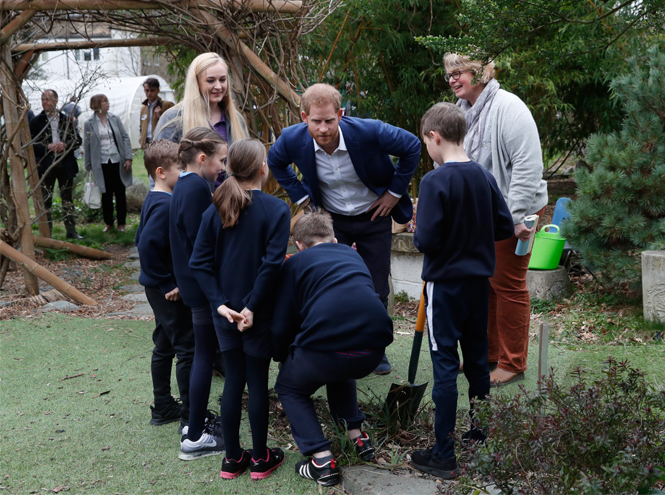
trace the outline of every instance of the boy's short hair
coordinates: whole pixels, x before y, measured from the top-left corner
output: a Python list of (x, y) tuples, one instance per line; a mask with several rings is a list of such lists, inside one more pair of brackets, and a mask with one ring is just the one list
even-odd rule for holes
[(424, 114), (421, 120), (421, 134), (426, 137), (430, 137), (429, 135), (430, 131), (435, 131), (446, 141), (455, 143), (459, 145), (463, 144), (464, 138), (467, 131), (467, 125), (464, 113), (460, 108), (451, 103), (444, 102), (435, 104)]
[(173, 166), (179, 166), (180, 164), (178, 157), (179, 144), (165, 139), (160, 139), (149, 144), (145, 151), (144, 158), (144, 162), (146, 169), (151, 177), (156, 180), (155, 174), (158, 167), (161, 167), (168, 170)]
[(328, 213), (320, 209), (313, 213), (307, 213), (300, 218), (294, 225), (293, 234), (294, 240), (303, 243), (306, 247), (310, 247), (315, 244), (320, 242), (329, 243), (334, 242), (335, 238), (332, 219)]
[(158, 79), (154, 78), (150, 77), (152, 78), (147, 78), (143, 83), (144, 87), (146, 85), (150, 88), (155, 88), (160, 89), (160, 83)]
[(342, 96), (338, 90), (333, 86), (321, 83), (317, 83), (309, 87), (303, 94), (301, 98), (301, 105), (303, 110), (306, 115), (309, 115), (311, 105), (322, 106), (326, 106), (329, 104), (333, 104), (335, 112), (340, 112)]

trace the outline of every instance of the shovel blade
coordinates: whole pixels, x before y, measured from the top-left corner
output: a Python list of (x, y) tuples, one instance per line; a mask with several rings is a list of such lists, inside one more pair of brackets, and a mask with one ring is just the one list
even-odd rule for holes
[(402, 429), (408, 428), (412, 423), (420, 407), (421, 402), (428, 385), (428, 381), (426, 383), (418, 385), (408, 384), (392, 384), (386, 399), (386, 408), (390, 415), (390, 419), (395, 419), (399, 421)]

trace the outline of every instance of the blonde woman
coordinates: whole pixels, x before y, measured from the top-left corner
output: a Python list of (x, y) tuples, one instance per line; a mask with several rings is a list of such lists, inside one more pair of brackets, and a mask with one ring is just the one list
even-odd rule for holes
[(91, 97), (90, 107), (95, 113), (89, 120), (84, 123), (84, 163), (87, 171), (92, 170), (96, 183), (102, 194), (102, 207), (103, 215), (106, 226), (103, 231), (107, 232), (112, 229), (114, 224), (113, 205), (113, 198), (115, 194), (115, 204), (117, 213), (118, 231), (124, 232), (125, 228), (127, 210), (125, 188), (132, 184), (132, 151), (130, 138), (119, 117), (108, 112), (110, 106), (108, 98), (103, 93)]
[[(193, 128), (201, 126), (212, 128), (230, 145), (235, 141), (248, 137), (245, 123), (234, 102), (231, 92), (232, 85), (226, 61), (218, 54), (210, 52), (197, 56), (189, 66), (186, 78), (183, 101), (165, 112), (160, 119), (156, 128), (154, 140), (164, 139), (179, 143), (183, 136)], [(215, 188), (223, 181), (225, 172), (221, 173), (215, 184)]]
[(548, 201), (547, 184), (542, 178), (543, 170), (542, 152), (537, 127), (530, 110), (519, 97), (502, 89), (495, 77), (494, 64), (471, 59), (458, 54), (448, 53), (444, 58), (447, 79), (458, 100), (457, 105), (464, 111), (467, 125), (464, 147), (466, 154), (490, 172), (495, 178), (510, 210), (515, 227), (514, 235), (511, 239), (495, 242), (496, 260), (496, 271), (490, 282), (489, 318), (488, 327), (489, 348), (488, 359), (491, 368), (490, 383), (495, 386), (523, 379), (527, 364), (527, 359), (530, 316), (530, 299), (526, 284), (526, 277), (530, 256), (516, 256), (515, 249), (518, 239), (527, 240), (535, 228), (526, 228), (524, 221), (526, 216), (534, 214), (541, 216)]

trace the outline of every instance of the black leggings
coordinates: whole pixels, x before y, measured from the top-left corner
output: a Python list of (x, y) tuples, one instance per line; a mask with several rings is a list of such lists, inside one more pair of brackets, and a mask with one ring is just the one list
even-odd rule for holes
[(194, 356), (190, 374), (190, 388), (189, 392), (190, 408), (188, 438), (193, 441), (197, 441), (202, 434), (207, 410), (212, 377), (213, 364), (217, 347), (216, 340), (217, 340), (210, 307), (206, 305), (202, 307), (192, 308), (193, 329), (195, 340)]
[(247, 355), (240, 348), (222, 352), (226, 374), (221, 406), (222, 426), (226, 448), (226, 457), (230, 459), (239, 460), (243, 452), (240, 446), (239, 433), (242, 411), (242, 397), (246, 383), (249, 390), (249, 419), (253, 446), (252, 455), (255, 460), (266, 458), (269, 407), (268, 400), (268, 379), (270, 359), (257, 358)]

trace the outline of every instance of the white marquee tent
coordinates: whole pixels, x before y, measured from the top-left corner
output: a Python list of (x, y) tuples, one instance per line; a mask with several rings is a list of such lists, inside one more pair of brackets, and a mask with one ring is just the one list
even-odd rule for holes
[[(126, 77), (118, 79), (106, 78), (97, 80), (85, 91), (85, 95), (78, 104), (82, 110), (79, 120), (79, 130), (82, 131), (83, 123), (91, 117), (93, 113), (89, 108), (90, 96), (101, 93), (108, 97), (110, 105), (110, 112), (120, 117), (131, 138), (132, 148), (140, 148), (139, 139), (139, 124), (141, 107), (145, 97), (142, 83), (149, 77), (156, 77), (160, 82), (160, 97), (164, 100), (175, 102), (175, 94), (166, 81), (159, 76), (154, 76)], [(65, 79), (61, 79), (56, 81), (24, 81), (23, 89), (31, 105), (32, 110), (36, 114), (42, 111), (41, 100), (41, 92), (46, 89), (54, 89), (59, 95), (59, 107), (64, 106), (69, 100), (72, 95), (78, 94), (77, 90), (82, 82)]]

